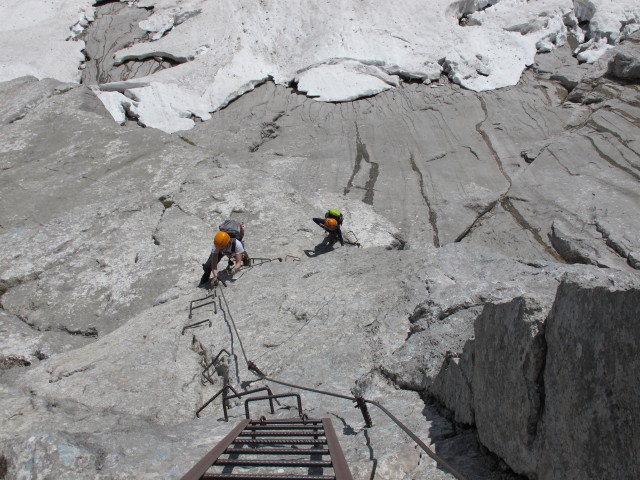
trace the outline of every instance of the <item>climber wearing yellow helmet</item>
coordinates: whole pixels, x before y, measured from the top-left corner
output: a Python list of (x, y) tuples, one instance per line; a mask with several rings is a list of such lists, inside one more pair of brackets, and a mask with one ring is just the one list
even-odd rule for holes
[(312, 218), (313, 221), (324, 229), (328, 234), (328, 242), (329, 246), (333, 246), (338, 240), (341, 246), (345, 245), (340, 227), (342, 225), (343, 217), (342, 213), (336, 209), (331, 209), (326, 212), (325, 218)]
[(203, 265), (204, 273), (201, 279), (201, 285), (208, 282), (211, 274), (213, 272), (213, 279), (212, 284), (216, 285), (218, 281), (218, 270), (217, 266), (220, 260), (226, 255), (229, 259), (229, 265), (226, 270), (228, 275), (232, 276), (240, 270), (241, 266), (250, 264), (250, 259), (245, 250), (242, 240), (244, 233), (244, 225), (232, 220), (226, 220), (223, 224), (219, 226), (220, 231), (217, 232), (214, 237), (214, 246), (207, 262)]

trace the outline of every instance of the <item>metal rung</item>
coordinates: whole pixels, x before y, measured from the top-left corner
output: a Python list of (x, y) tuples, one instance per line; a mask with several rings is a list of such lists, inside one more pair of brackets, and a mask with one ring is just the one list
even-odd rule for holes
[(298, 439), (252, 439), (236, 440), (232, 443), (235, 445), (247, 444), (248, 445), (254, 444), (275, 445), (289, 444), (290, 445), (306, 445), (327, 444), (326, 439), (322, 438), (312, 440)]
[(232, 460), (226, 459), (219, 459), (212, 465), (217, 466), (230, 466), (253, 467), (323, 467), (327, 468), (332, 466), (332, 461), (306, 460), (269, 460), (237, 459)]
[(227, 448), (224, 453), (229, 455), (236, 454), (265, 455), (329, 455), (329, 449), (311, 448), (305, 449), (285, 448)]
[(271, 425), (267, 424), (265, 425), (257, 424), (255, 425), (250, 425), (245, 428), (245, 431), (250, 430), (312, 430), (323, 430), (323, 425), (312, 426), (314, 425)]
[(323, 434), (318, 432), (305, 432), (283, 431), (263, 431), (259, 432), (253, 432), (241, 433), (238, 437), (248, 437), (271, 436), (307, 436), (323, 436)]
[(314, 425), (318, 424), (322, 425), (322, 420), (316, 419), (272, 419), (265, 421), (255, 420), (251, 420), (248, 425), (261, 425), (284, 424), (310, 424)]
[[(202, 298), (194, 300), (190, 302), (188, 319), (191, 319), (193, 315), (193, 310), (209, 305), (213, 304), (214, 308), (214, 313), (217, 314), (217, 308), (215, 303), (216, 301), (216, 291), (214, 290), (212, 294)], [(205, 301), (206, 300), (210, 300), (206, 303), (201, 303), (194, 306), (196, 303)]]
[[(255, 479), (322, 480), (353, 480), (330, 419), (326, 418), (320, 420), (322, 427), (314, 427), (312, 432), (308, 425), (301, 425), (301, 422), (310, 422), (305, 418), (293, 420), (294, 425), (278, 422), (269, 422), (264, 419), (258, 422), (247, 419), (242, 421), (189, 471), (181, 480), (216, 479), (251, 480)], [(314, 474), (309, 471), (306, 475), (300, 474), (300, 470), (313, 468), (327, 469), (334, 475), (322, 475)], [(235, 466), (250, 468), (252, 473), (232, 473)], [(289, 468), (290, 474), (272, 474), (273, 468)], [(311, 448), (294, 448), (293, 445), (311, 445)], [(215, 468), (220, 469), (228, 473), (209, 471)], [(263, 427), (272, 427), (272, 431), (264, 432)], [(305, 432), (290, 427), (295, 426), (302, 428)], [(273, 447), (284, 444), (285, 448)], [(296, 456), (282, 459), (290, 454)], [(271, 455), (267, 459), (261, 455)], [(308, 437), (303, 440), (298, 437)], [(273, 432), (274, 427), (279, 430)], [(268, 437), (280, 437), (274, 439)]]
[(336, 480), (336, 476), (308, 475), (294, 475), (260, 474), (246, 474), (242, 473), (240, 474), (206, 474), (201, 477), (202, 479), (215, 480), (252, 480), (256, 479), (269, 480), (281, 480), (279, 479), (288, 480)]

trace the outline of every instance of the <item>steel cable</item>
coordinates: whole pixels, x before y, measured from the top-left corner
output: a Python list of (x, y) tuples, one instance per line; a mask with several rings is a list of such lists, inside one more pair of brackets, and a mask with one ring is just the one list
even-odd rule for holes
[[(225, 304), (230, 319), (237, 337), (246, 363), (249, 370), (255, 375), (263, 380), (302, 390), (343, 399), (358, 403), (357, 398), (341, 394), (311, 388), (276, 380), (265, 375), (253, 362), (248, 360), (244, 347), (234, 320), (231, 314), (227, 300), (223, 293), (222, 288), (218, 287)], [(362, 398), (363, 401), (377, 407), (384, 413), (399, 427), (430, 457), (456, 478), (459, 480), (468, 480), (465, 476), (438, 455), (432, 450), (406, 426), (381, 404), (375, 401)]]
[(228, 303), (224, 294), (223, 289), (218, 286), (217, 288), (220, 292), (221, 296), (224, 301), (226, 308), (228, 314), (237, 337), (239, 342), (242, 353), (246, 363), (249, 364), (250, 362), (247, 357), (242, 341), (231, 313)]

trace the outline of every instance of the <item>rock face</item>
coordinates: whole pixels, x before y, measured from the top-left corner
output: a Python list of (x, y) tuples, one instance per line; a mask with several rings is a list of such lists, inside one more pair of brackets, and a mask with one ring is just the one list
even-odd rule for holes
[[(538, 465), (540, 476), (549, 477), (559, 467), (567, 473), (567, 478), (605, 477), (616, 478), (633, 478), (640, 475), (640, 464), (629, 456), (640, 447), (637, 393), (639, 387), (637, 345), (640, 338), (640, 288), (636, 281), (601, 276), (593, 278), (567, 278), (560, 286), (545, 329), (547, 352), (544, 376), (545, 406), (542, 451)], [(571, 439), (575, 446), (566, 448), (566, 439)], [(589, 445), (588, 449), (575, 447), (579, 445)]]
[(539, 420), (545, 407), (542, 374), (545, 366), (544, 305), (532, 300), (520, 297), (504, 304), (487, 305), (476, 321), (471, 382), (475, 419), (483, 444), (502, 458), (517, 472), (530, 475), (536, 471), (531, 465), (532, 459), (528, 449), (536, 438)]
[[(587, 271), (566, 274), (559, 286), (552, 306), (528, 295), (507, 302), (487, 305), (475, 320), (473, 341), (469, 342), (453, 368), (450, 361), (439, 374), (438, 381), (447, 386), (443, 395), (434, 391), (446, 405), (467, 418), (471, 412), (482, 443), (506, 462), (517, 472), (532, 478), (555, 478), (560, 470), (565, 478), (635, 478), (640, 471), (638, 463), (629, 457), (638, 445), (638, 405), (633, 398), (639, 387), (636, 345), (640, 337), (640, 328), (637, 321), (640, 310), (640, 284), (636, 278)], [(460, 391), (464, 394), (457, 400), (445, 394), (450, 391)]]
[[(638, 45), (632, 37), (591, 67), (580, 66), (565, 52), (539, 57), (517, 86), (480, 94), (442, 81), (429, 85), (402, 82), (396, 89), (353, 103), (321, 104), (268, 81), (184, 134), (168, 134), (139, 126), (130, 118), (118, 126), (89, 87), (27, 77), (0, 84), (0, 417), (0, 478), (134, 478), (179, 478), (244, 416), (243, 403), (233, 404), (227, 424), (217, 399), (195, 419), (194, 412), (227, 382), (239, 390), (266, 385), (247, 369), (247, 359), (276, 379), (379, 401), (469, 479), (638, 478), (638, 329), (640, 248), (638, 91), (633, 74)], [(383, 414), (372, 408), (374, 427), (366, 429), (360, 412), (349, 401), (303, 392), (303, 408), (308, 415), (332, 417), (355, 478), (451, 479)], [(241, 271), (212, 303), (189, 314), (189, 304), (210, 293), (196, 287), (217, 225), (230, 216), (246, 223), (248, 252), (261, 264)], [(345, 212), (344, 232), (365, 247), (326, 248), (322, 231), (310, 220), (333, 206)], [(292, 404), (281, 402), (275, 416), (296, 416)], [(203, 370), (219, 353), (223, 357), (203, 376)], [(127, 72), (121, 69), (102, 73), (116, 79)], [(276, 394), (289, 391), (271, 383)]]

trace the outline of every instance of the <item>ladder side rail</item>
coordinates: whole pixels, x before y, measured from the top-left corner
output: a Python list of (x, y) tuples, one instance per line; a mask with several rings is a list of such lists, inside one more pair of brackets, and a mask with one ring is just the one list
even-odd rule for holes
[(249, 419), (243, 420), (225, 437), (190, 470), (180, 479), (183, 480), (197, 480), (201, 478), (219, 457), (233, 442), (242, 431), (248, 424)]
[(332, 425), (331, 419), (327, 418), (323, 418), (322, 421), (324, 426), (325, 434), (336, 480), (354, 480), (349, 469), (347, 462)]

